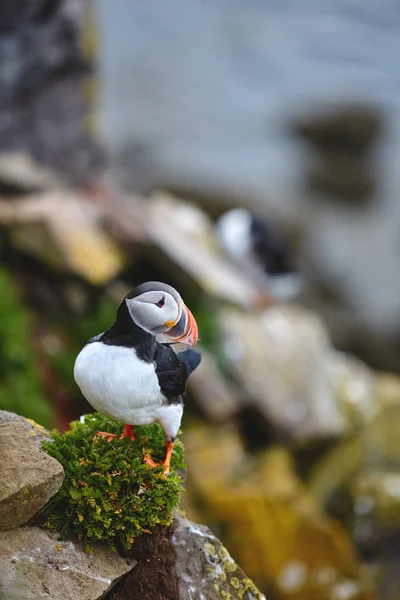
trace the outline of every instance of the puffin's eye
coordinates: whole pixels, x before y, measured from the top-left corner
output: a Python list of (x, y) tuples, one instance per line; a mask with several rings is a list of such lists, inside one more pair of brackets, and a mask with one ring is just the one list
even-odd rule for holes
[(165, 302), (165, 298), (164, 296), (155, 304), (159, 307), (162, 308), (164, 306)]

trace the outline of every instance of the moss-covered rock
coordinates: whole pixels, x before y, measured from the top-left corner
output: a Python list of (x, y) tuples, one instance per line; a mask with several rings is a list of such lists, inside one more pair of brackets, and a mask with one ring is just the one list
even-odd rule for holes
[[(158, 424), (135, 427), (135, 441), (118, 438), (123, 429), (122, 425), (96, 413), (82, 418), (80, 422), (72, 422), (70, 430), (62, 434), (52, 432), (53, 443), (43, 442), (43, 449), (63, 465), (65, 472), (65, 480), (63, 486), (42, 511), (48, 528), (60, 532), (63, 538), (74, 538), (90, 544), (99, 541), (106, 542), (113, 547), (120, 546), (129, 549), (140, 534), (153, 532), (157, 527), (169, 525), (172, 521), (172, 511), (178, 504), (183, 485), (178, 470), (184, 468), (182, 444), (177, 440), (173, 453), (170, 473), (165, 475), (162, 467), (153, 468), (143, 462), (144, 454), (150, 455), (157, 461), (164, 457), (165, 449), (164, 433)], [(96, 435), (98, 430), (116, 434), (116, 439), (110, 442)]]

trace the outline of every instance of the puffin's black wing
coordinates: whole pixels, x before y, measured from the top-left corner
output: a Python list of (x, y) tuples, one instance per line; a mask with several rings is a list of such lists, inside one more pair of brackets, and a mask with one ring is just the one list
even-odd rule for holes
[(162, 393), (169, 398), (175, 398), (181, 396), (185, 393), (187, 380), (192, 371), (197, 367), (201, 359), (201, 354), (193, 350), (186, 350), (178, 354), (167, 344), (163, 344), (157, 343), (156, 346), (154, 359), (156, 367), (156, 373)]

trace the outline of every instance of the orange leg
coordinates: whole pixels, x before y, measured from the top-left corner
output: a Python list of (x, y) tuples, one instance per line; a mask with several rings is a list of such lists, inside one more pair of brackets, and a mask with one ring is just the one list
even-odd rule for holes
[[(133, 426), (131, 425), (125, 425), (123, 434), (120, 435), (119, 439), (124, 439), (122, 438), (128, 437), (132, 441), (136, 440), (135, 439), (133, 431)], [(97, 435), (100, 437), (110, 442), (116, 438), (116, 434), (112, 434), (107, 432), (99, 431), (98, 430)]]
[(128, 424), (126, 424), (124, 428), (124, 432), (123, 433), (120, 437), (120, 439), (124, 439), (122, 438), (127, 437), (132, 441), (136, 440), (135, 439), (133, 431), (133, 426)]
[(170, 468), (170, 463), (174, 444), (173, 440), (172, 442), (166, 442), (166, 453), (164, 461), (157, 463), (154, 461), (149, 457), (144, 457), (144, 462), (154, 467), (160, 466), (163, 465), (164, 467), (164, 473), (166, 474), (169, 472)]

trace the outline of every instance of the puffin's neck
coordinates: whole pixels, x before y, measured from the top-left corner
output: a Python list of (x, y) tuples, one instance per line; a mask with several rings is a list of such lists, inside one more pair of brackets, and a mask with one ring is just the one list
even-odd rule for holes
[(156, 344), (155, 336), (136, 325), (130, 316), (124, 300), (119, 307), (116, 319), (112, 326), (103, 334), (101, 341), (108, 345), (113, 345), (129, 347), (142, 350), (147, 355)]

